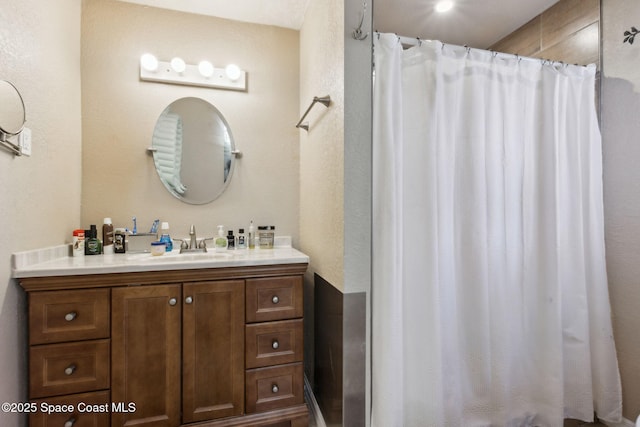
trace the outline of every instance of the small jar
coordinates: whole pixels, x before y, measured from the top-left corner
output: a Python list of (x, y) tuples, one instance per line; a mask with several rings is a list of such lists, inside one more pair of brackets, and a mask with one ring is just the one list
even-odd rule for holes
[(156, 241), (151, 243), (151, 255), (155, 256), (159, 256), (163, 255), (166, 251), (166, 244), (160, 241)]
[(258, 226), (258, 233), (259, 249), (272, 249), (274, 245), (275, 233), (275, 226)]

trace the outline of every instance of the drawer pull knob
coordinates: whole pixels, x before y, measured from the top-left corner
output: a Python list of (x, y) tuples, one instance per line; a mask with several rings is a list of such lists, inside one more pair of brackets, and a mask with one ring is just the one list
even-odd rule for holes
[(65, 320), (71, 322), (69, 321), (73, 321), (77, 316), (77, 313), (75, 312), (70, 312), (65, 315)]
[(76, 365), (75, 364), (71, 364), (73, 365), (70, 365), (64, 370), (65, 374), (69, 376), (73, 374), (74, 373), (76, 369)]
[(177, 299), (175, 298), (171, 298), (169, 301), (169, 305), (171, 306), (175, 306), (177, 303)]
[(72, 417), (71, 417), (64, 423), (64, 427), (73, 427), (74, 423), (75, 425), (76, 419)]
[(271, 389), (272, 393), (277, 393), (279, 392), (279, 388), (277, 384), (273, 384)]
[(274, 304), (278, 304), (279, 302), (279, 297), (276, 295), (272, 297), (272, 303)]
[(279, 342), (277, 340), (273, 340), (272, 343), (272, 348), (274, 349), (278, 349), (279, 347)]
[(193, 298), (191, 296), (187, 296), (185, 300), (186, 304), (192, 304), (193, 302)]

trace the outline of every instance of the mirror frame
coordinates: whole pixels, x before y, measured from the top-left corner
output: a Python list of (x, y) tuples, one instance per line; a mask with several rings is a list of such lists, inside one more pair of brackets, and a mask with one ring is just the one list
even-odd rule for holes
[[(182, 97), (173, 101), (166, 107), (162, 111), (155, 124), (152, 139), (151, 151), (154, 159), (154, 166), (159, 179), (167, 191), (182, 202), (194, 205), (201, 205), (210, 203), (219, 198), (225, 191), (229, 185), (234, 171), (238, 151), (236, 151), (235, 141), (228, 122), (219, 110), (207, 100), (197, 97)], [(172, 112), (172, 107), (189, 101), (194, 101), (202, 105), (201, 114), (212, 114), (215, 122), (219, 122), (219, 127), (225, 131), (229, 138), (229, 142), (228, 153), (230, 165), (223, 183), (211, 191), (206, 197), (198, 198), (190, 198), (176, 189), (163, 177), (159, 167), (159, 159), (163, 154), (158, 152), (162, 149), (162, 145), (157, 143), (155, 135), (159, 128), (160, 123), (167, 114)], [(183, 156), (180, 160), (179, 176), (181, 170), (193, 168), (192, 165), (185, 165)], [(182, 149), (186, 145), (190, 145), (201, 139), (198, 137), (185, 140)], [(182, 128), (184, 120), (179, 116), (180, 128), (178, 132), (182, 135), (185, 133)], [(223, 158), (226, 160), (227, 151), (225, 146), (216, 145), (224, 149)], [(179, 179), (174, 185), (182, 185)], [(189, 185), (185, 185), (187, 192)], [(215, 186), (212, 182), (211, 187)], [(190, 136), (190, 132), (186, 133)]]
[[(8, 150), (14, 154), (19, 156), (23, 154), (19, 146), (9, 140), (8, 138), (18, 135), (23, 131), (26, 121), (26, 114), (24, 101), (17, 87), (7, 80), (0, 80), (0, 85), (5, 86), (0, 88), (0, 104), (4, 107), (1, 112), (0, 119), (0, 146)], [(8, 127), (5, 123), (6, 118), (4, 113), (15, 121), (10, 123)]]

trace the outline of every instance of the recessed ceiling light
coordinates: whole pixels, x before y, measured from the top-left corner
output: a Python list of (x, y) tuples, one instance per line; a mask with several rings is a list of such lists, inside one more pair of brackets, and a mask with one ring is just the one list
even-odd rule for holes
[(448, 0), (445, 0), (438, 2), (435, 7), (435, 10), (440, 13), (443, 13), (448, 11), (452, 9), (454, 4), (453, 1)]

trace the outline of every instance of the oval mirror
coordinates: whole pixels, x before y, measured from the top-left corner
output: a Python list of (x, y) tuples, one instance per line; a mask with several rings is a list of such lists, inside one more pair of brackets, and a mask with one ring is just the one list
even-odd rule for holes
[(230, 128), (223, 116), (213, 105), (199, 98), (190, 97), (179, 99), (171, 103), (161, 114), (155, 126), (152, 141), (152, 149), (156, 171), (165, 187), (174, 196), (189, 204), (204, 204), (213, 201), (223, 193), (230, 181), (234, 167), (235, 159), (234, 155), (235, 147)]
[(0, 140), (5, 141), (7, 136), (11, 136), (19, 134), (22, 130), (25, 123), (25, 110), (23, 100), (19, 92), (15, 86), (9, 82), (4, 80), (0, 80)]

